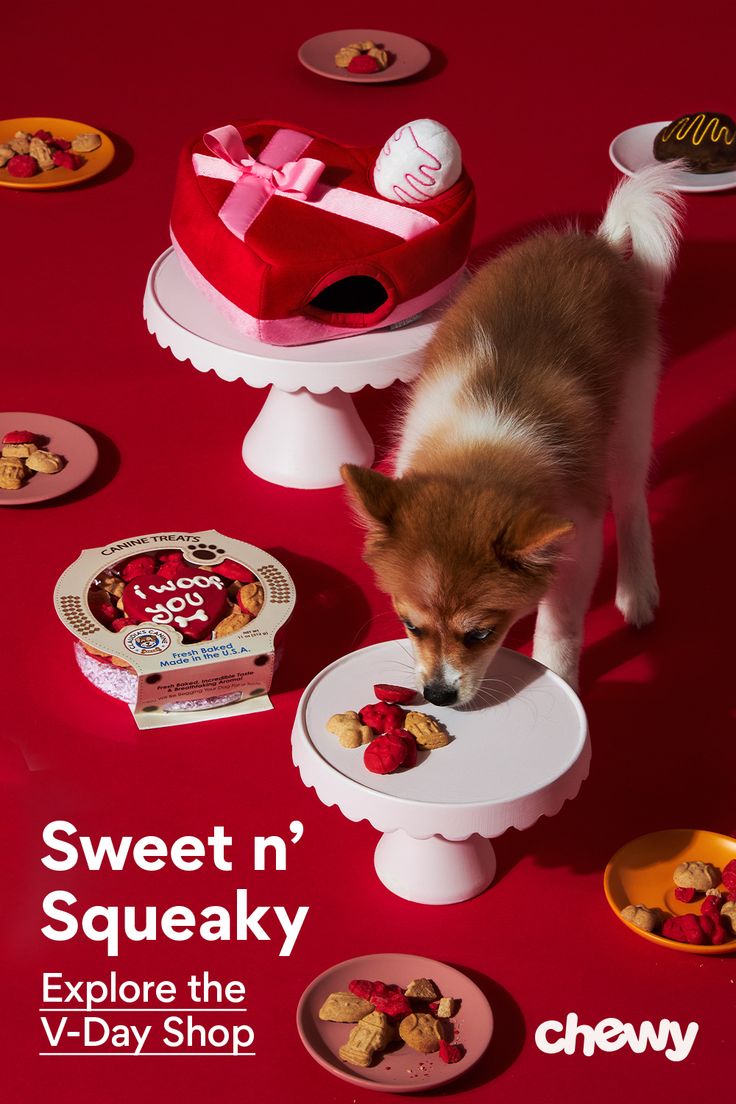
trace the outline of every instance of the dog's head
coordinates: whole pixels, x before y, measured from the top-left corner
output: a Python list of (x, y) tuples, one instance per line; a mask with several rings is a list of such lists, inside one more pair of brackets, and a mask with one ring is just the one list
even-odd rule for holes
[(379, 587), (389, 594), (413, 646), (418, 681), (426, 699), (436, 705), (464, 705), (474, 698), (485, 671), (513, 622), (536, 606), (548, 587), (556, 564), (573, 529), (572, 522), (543, 513), (539, 507), (460, 480), (411, 474), (395, 480), (372, 470), (344, 464), (342, 473), (359, 515), (367, 529), (365, 559), (373, 567)]

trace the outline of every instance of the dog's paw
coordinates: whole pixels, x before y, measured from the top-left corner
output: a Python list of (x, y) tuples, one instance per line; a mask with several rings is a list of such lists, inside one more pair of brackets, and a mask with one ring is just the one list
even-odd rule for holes
[(646, 586), (636, 589), (625, 586), (619, 586), (616, 593), (615, 604), (627, 623), (637, 628), (641, 628), (651, 623), (654, 619), (655, 613), (659, 603), (659, 590), (656, 581), (651, 581)]

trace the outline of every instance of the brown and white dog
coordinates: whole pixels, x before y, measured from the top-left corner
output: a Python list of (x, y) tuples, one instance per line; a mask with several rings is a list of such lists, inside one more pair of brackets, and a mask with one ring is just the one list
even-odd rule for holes
[(576, 686), (584, 620), (601, 561), (603, 520), (610, 496), (616, 520), (619, 554), (616, 604), (627, 622), (640, 627), (652, 620), (658, 597), (646, 496), (654, 404), (660, 367), (657, 308), (677, 251), (681, 202), (673, 187), (679, 168), (670, 164), (647, 169), (617, 186), (597, 233), (545, 231), (511, 247), (479, 270), (445, 313), (428, 348), (403, 418), (393, 477), (347, 464), (342, 473), (367, 530), (365, 557), (375, 571), (379, 586), (388, 592), (414, 646), (417, 678), (427, 700), (437, 705), (464, 705), (472, 700), (497, 649), (514, 621), (538, 606), (533, 656)]

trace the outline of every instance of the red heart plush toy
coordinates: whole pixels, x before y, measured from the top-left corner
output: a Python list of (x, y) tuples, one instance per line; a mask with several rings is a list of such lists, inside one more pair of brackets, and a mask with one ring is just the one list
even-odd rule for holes
[[(436, 122), (420, 120), (400, 128), (385, 147), (351, 147), (309, 130), (266, 120), (221, 126), (187, 144), (181, 156), (171, 219), (171, 238), (185, 275), (243, 334), (269, 344), (288, 346), (333, 339), (407, 321), (448, 295), (463, 276), (474, 220), (474, 188), (461, 164), (459, 147), (447, 130)], [(439, 180), (446, 167), (423, 136), (427, 133), (456, 151), (449, 178)], [(409, 137), (414, 169), (407, 178), (398, 139)], [(406, 178), (419, 187), (407, 202), (398, 202), (407, 192)], [(392, 190), (390, 184), (398, 169), (403, 187)]]

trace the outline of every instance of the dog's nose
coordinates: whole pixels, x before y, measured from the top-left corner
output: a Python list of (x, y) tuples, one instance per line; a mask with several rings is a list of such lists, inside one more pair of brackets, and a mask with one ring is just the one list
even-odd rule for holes
[(448, 687), (441, 683), (429, 683), (424, 686), (423, 695), (427, 701), (438, 706), (450, 706), (456, 704), (458, 697), (458, 692), (456, 688)]

